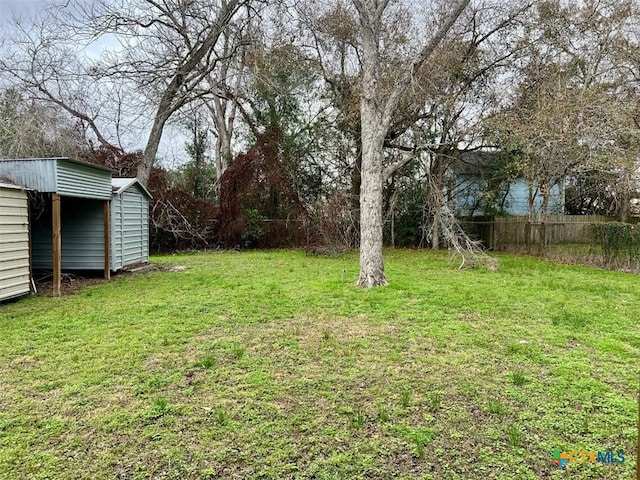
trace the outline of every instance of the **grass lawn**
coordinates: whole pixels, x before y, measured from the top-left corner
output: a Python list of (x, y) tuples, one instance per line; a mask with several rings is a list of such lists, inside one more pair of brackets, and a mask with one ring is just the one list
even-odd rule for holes
[[(322, 259), (294, 251), (200, 254), (156, 257), (154, 263), (185, 268), (124, 277), (62, 298), (38, 297), (0, 306), (0, 479), (224, 478), (405, 479), (630, 479), (634, 477), (640, 346), (640, 278), (634, 275), (501, 255), (499, 271), (458, 271), (441, 252), (396, 250), (385, 252), (389, 287), (364, 291), (352, 285), (357, 275), (357, 254)], [(624, 464), (574, 463), (561, 469), (550, 461), (553, 451), (624, 451)]]

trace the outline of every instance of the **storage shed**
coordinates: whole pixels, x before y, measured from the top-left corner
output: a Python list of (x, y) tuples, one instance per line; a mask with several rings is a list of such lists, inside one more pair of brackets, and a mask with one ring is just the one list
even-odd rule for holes
[(109, 206), (112, 196), (111, 173), (109, 169), (67, 158), (48, 158), (44, 159), (22, 159), (0, 160), (0, 174), (37, 192), (30, 204), (32, 252), (32, 266), (34, 270), (52, 270), (54, 295), (60, 295), (61, 270), (103, 270), (106, 279), (110, 277), (110, 249)]
[(0, 301), (10, 299), (30, 293), (30, 284), (31, 280), (30, 269), (28, 198), (26, 190), (22, 187), (6, 183), (0, 182)]
[(112, 182), (113, 196), (111, 204), (111, 270), (116, 271), (128, 266), (135, 264), (148, 262), (149, 256), (149, 201), (151, 196), (146, 188), (135, 178), (113, 178)]

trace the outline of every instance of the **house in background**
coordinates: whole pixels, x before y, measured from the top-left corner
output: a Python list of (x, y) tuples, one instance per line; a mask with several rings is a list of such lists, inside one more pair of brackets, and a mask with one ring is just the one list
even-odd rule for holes
[[(520, 177), (515, 177), (509, 174), (509, 168), (500, 152), (474, 151), (476, 152), (461, 152), (459, 157), (454, 166), (455, 187), (454, 192), (457, 215), (461, 217), (481, 216), (497, 214), (503, 215), (526, 216), (529, 212), (529, 185), (527, 179)], [(548, 214), (564, 214), (565, 190), (563, 184), (557, 184), (552, 187), (548, 205)], [(534, 213), (540, 213), (543, 197), (537, 191), (534, 196)]]
[[(110, 169), (68, 158), (44, 158), (40, 159), (20, 159), (0, 160), (0, 175), (5, 177), (34, 191), (29, 202), (29, 210), (31, 233), (31, 261), (33, 270), (53, 270), (53, 285), (54, 295), (60, 295), (61, 271), (102, 271), (106, 279), (110, 278), (111, 271), (116, 271), (132, 263), (148, 262), (148, 193), (136, 179), (113, 183)], [(115, 224), (110, 220), (113, 214), (115, 218)], [(112, 235), (116, 242), (112, 246)]]
[(14, 184), (0, 181), (0, 301), (6, 300), (29, 294), (31, 290), (31, 281), (29, 233), (28, 196), (25, 188)]

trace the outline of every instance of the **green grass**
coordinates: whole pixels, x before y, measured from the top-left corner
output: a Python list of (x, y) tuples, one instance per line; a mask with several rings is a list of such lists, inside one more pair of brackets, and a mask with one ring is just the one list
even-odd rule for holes
[[(64, 298), (37, 297), (0, 306), (0, 478), (128, 479), (279, 478), (336, 479), (632, 479), (634, 474), (640, 349), (640, 293), (638, 276), (502, 255), (498, 272), (457, 270), (445, 253), (398, 250), (385, 252), (389, 287), (370, 290), (356, 288), (357, 254), (322, 259), (294, 251), (201, 254), (155, 257), (155, 264), (184, 265), (185, 269), (118, 278)], [(625, 451), (624, 464), (571, 464), (561, 470), (549, 460), (555, 447), (561, 451)]]

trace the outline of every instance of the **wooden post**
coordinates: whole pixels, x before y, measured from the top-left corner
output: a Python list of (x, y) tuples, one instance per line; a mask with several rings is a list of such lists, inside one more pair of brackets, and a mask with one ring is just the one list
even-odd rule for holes
[(61, 197), (56, 193), (52, 193), (52, 231), (53, 253), (53, 296), (61, 296), (61, 256), (62, 252), (61, 237)]
[(488, 248), (495, 251), (496, 249), (494, 232), (495, 228), (496, 216), (494, 215), (488, 217)]
[(103, 209), (104, 225), (104, 278), (108, 280), (110, 279), (110, 274), (111, 270), (110, 265), (110, 202), (105, 200)]

